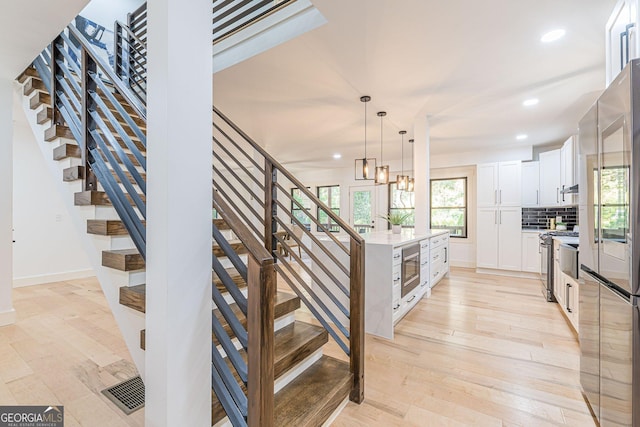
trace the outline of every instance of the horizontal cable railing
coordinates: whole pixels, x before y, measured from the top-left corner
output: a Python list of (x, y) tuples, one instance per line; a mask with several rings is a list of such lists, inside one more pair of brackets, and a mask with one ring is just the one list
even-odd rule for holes
[(236, 32), (241, 30), (281, 8), (295, 1), (294, 0), (213, 0), (213, 42), (216, 43)]
[(361, 236), (327, 205), (328, 199), (321, 200), (220, 111), (214, 107), (213, 118), (213, 183), (216, 196), (224, 200), (237, 217), (247, 224), (255, 238), (264, 241), (276, 261), (275, 268), (281, 280), (294, 291), (338, 345), (351, 359), (352, 370), (356, 379), (353, 387), (352, 400), (358, 401), (362, 397), (361, 382), (363, 326), (363, 290), (364, 242)]
[(146, 136), (144, 128), (146, 108), (116, 76), (111, 68), (93, 49), (82, 33), (70, 24), (34, 62), (36, 68), (52, 97), (53, 115), (56, 126), (64, 125), (68, 127), (81, 148), (82, 162), (81, 170), (85, 191), (96, 191), (100, 185), (109, 198), (141, 255), (146, 257), (146, 232), (145, 228), (146, 210)]

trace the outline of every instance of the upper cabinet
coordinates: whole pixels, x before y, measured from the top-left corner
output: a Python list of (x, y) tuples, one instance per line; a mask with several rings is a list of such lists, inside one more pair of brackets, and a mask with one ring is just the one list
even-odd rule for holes
[(575, 166), (576, 150), (575, 137), (571, 136), (563, 145), (562, 148), (540, 153), (539, 158), (539, 192), (540, 196), (539, 201), (539, 206), (546, 207), (572, 205), (576, 203), (575, 194), (563, 194), (563, 190), (573, 186), (577, 183)]
[(521, 197), (521, 161), (506, 162), (479, 164), (477, 168), (477, 181), (478, 185), (477, 202), (478, 207), (513, 206), (520, 206), (522, 202)]
[(640, 57), (640, 43), (638, 43), (638, 0), (619, 0), (611, 14), (606, 26), (606, 85), (608, 86), (629, 61), (632, 59)]
[(540, 188), (540, 171), (539, 162), (535, 161), (527, 162), (522, 163), (521, 171), (522, 183), (522, 207), (534, 207), (539, 206), (540, 200), (540, 196), (539, 192)]
[(544, 207), (557, 206), (561, 204), (560, 192), (561, 186), (561, 162), (560, 149), (540, 153), (539, 157), (540, 187), (540, 205)]
[(561, 181), (561, 205), (571, 205), (576, 203), (575, 194), (566, 194), (562, 192), (577, 183), (577, 172), (575, 167), (576, 161), (576, 148), (575, 137), (571, 136), (564, 144), (560, 151)]

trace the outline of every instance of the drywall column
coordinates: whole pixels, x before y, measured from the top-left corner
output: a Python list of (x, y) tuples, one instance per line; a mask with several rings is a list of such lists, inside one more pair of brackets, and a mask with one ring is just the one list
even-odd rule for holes
[(145, 425), (149, 427), (180, 426), (211, 427), (211, 351), (212, 163), (212, 44), (210, 0), (155, 0), (148, 3), (148, 88), (147, 111), (148, 124), (146, 303), (146, 342), (145, 369), (146, 392)]
[(0, 78), (0, 327), (15, 322), (15, 312), (12, 305), (13, 255), (12, 231), (13, 189), (13, 151), (12, 147), (13, 119), (12, 115), (13, 103), (13, 94), (12, 81)]
[(414, 124), (414, 161), (413, 168), (415, 175), (415, 232), (424, 232), (430, 228), (430, 160), (429, 156), (430, 150), (430, 137), (428, 116), (424, 115), (417, 118)]

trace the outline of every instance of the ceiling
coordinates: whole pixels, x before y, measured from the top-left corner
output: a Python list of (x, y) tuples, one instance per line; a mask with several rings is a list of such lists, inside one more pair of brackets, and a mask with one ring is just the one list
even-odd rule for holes
[[(432, 154), (507, 148), (519, 145), (539, 145), (560, 142), (576, 131), (578, 121), (604, 87), (605, 77), (604, 26), (617, 0), (540, 0), (533, 2), (506, 0), (402, 0), (351, 0), (347, 2), (311, 0), (329, 22), (325, 25), (214, 75), (214, 103), (251, 136), (262, 144), (281, 162), (291, 166), (327, 168), (352, 166), (354, 158), (363, 156), (364, 108), (359, 99), (362, 94), (373, 97), (367, 108), (369, 154), (379, 157), (380, 125), (376, 112), (384, 109), (388, 114), (384, 122), (385, 157), (398, 159), (400, 155), (399, 129), (407, 129), (411, 137), (416, 116), (429, 116)], [(556, 28), (566, 29), (566, 36), (557, 42), (546, 44), (539, 42), (543, 33)], [(521, 103), (532, 96), (541, 100), (537, 106), (525, 108)], [(517, 134), (528, 134), (526, 141), (516, 141)], [(342, 160), (333, 160), (333, 153), (342, 153)]]
[(0, 61), (0, 78), (7, 79), (15, 79), (51, 41), (66, 27), (90, 0), (45, 1), (41, 0), (3, 0), (2, 5), (2, 12), (0, 16)]

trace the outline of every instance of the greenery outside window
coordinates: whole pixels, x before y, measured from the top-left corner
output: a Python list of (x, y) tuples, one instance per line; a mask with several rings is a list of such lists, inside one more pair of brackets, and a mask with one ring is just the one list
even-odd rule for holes
[[(311, 212), (310, 214), (311, 204), (310, 199), (298, 188), (291, 188), (291, 195), (293, 200), (291, 202), (291, 211), (293, 218), (295, 218), (301, 223), (306, 226), (307, 229), (310, 229), (311, 220), (310, 218)], [(298, 203), (294, 203), (293, 199), (294, 200)], [(292, 225), (294, 222), (292, 218)]]
[[(402, 226), (407, 228), (414, 227), (415, 223), (415, 193), (402, 190), (398, 190), (396, 181), (389, 184), (389, 201), (388, 212), (390, 215), (397, 214), (408, 214), (408, 217)], [(388, 228), (390, 229), (392, 225), (388, 224)]]
[(430, 229), (449, 229), (451, 237), (463, 238), (467, 238), (467, 177), (462, 178), (440, 179), (432, 179), (430, 183), (431, 185), (431, 208)]
[[(317, 197), (331, 209), (336, 215), (340, 215), (340, 185), (332, 185), (330, 186), (321, 186), (317, 187)], [(319, 207), (317, 207), (317, 219), (322, 224), (331, 232), (339, 232), (340, 228), (329, 216), (328, 214)], [(322, 228), (318, 226), (316, 231), (322, 231)]]

